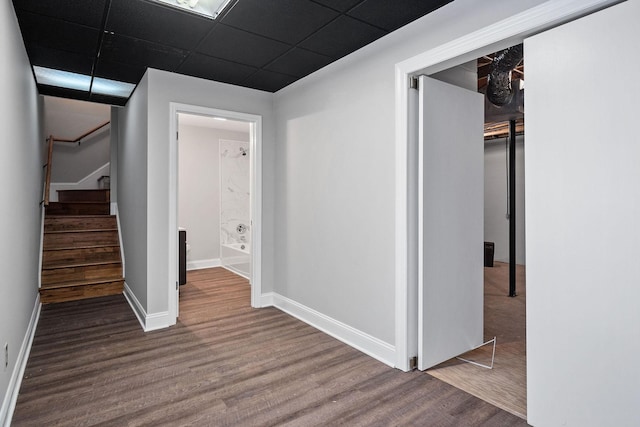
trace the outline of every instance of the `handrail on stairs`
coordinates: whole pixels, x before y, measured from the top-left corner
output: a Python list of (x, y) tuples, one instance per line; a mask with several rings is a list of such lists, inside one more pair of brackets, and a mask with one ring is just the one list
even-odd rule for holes
[(82, 139), (93, 133), (110, 124), (110, 120), (90, 130), (78, 137), (74, 139), (70, 139), (54, 138), (54, 141), (60, 142), (79, 143), (80, 143)]
[(44, 166), (46, 169), (45, 173), (44, 194), (42, 203), (46, 206), (48, 206), (50, 197), (51, 173), (52, 159), (53, 145), (55, 141), (61, 142), (80, 143), (82, 139), (110, 124), (110, 121), (108, 121), (92, 129), (78, 137), (74, 139), (69, 139), (55, 138), (52, 134), (47, 138), (48, 148), (47, 161)]

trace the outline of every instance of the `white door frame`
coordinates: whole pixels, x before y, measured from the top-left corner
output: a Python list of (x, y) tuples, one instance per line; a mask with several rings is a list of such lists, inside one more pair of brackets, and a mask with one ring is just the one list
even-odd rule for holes
[[(170, 175), (169, 198), (169, 241), (170, 259), (175, 259), (177, 264), (178, 196), (178, 113), (220, 117), (250, 123), (250, 195), (251, 271), (251, 306), (255, 308), (261, 307), (262, 256), (261, 252), (262, 244), (262, 130), (262, 117), (259, 115), (199, 106), (170, 102), (170, 160), (169, 171)], [(178, 299), (174, 283), (177, 279), (177, 268), (176, 273), (176, 279), (169, 281), (169, 313), (170, 319), (176, 318), (178, 313)]]
[(410, 166), (411, 158), (408, 154), (416, 151), (412, 144), (416, 139), (411, 137), (414, 124), (409, 92), (409, 78), (415, 75), (422, 74), (429, 75), (475, 59), (482, 55), (520, 43), (527, 37), (622, 1), (618, 0), (550, 0), (540, 5), (444, 44), (396, 64), (395, 69), (395, 146), (396, 169), (395, 228), (395, 333), (396, 367), (405, 371), (410, 369), (410, 358), (414, 356), (413, 349), (417, 348), (416, 326), (418, 322), (415, 297), (417, 293), (417, 275), (409, 270), (409, 259), (416, 256), (412, 252), (417, 249), (416, 236), (410, 231), (414, 229), (411, 222), (415, 215), (408, 210), (416, 204), (414, 199), (417, 195), (417, 174)]

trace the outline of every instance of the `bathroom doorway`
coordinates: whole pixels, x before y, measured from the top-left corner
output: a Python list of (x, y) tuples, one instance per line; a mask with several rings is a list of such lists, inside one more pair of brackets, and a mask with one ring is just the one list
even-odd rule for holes
[[(176, 262), (178, 262), (178, 235), (180, 230), (185, 231), (187, 244), (186, 265), (188, 270), (216, 267), (223, 267), (249, 280), (251, 287), (251, 306), (260, 308), (261, 282), (261, 253), (260, 249), (261, 233), (261, 184), (260, 180), (261, 136), (261, 117), (244, 113), (171, 103), (171, 168), (172, 173), (171, 202), (174, 227), (171, 231), (176, 243)], [(177, 315), (179, 312), (179, 285), (176, 285), (175, 296)]]
[(186, 233), (186, 270), (197, 270), (206, 268), (223, 267), (249, 280), (251, 275), (250, 260), (251, 237), (250, 216), (250, 124), (244, 121), (230, 120), (217, 117), (178, 113), (178, 171), (178, 228)]

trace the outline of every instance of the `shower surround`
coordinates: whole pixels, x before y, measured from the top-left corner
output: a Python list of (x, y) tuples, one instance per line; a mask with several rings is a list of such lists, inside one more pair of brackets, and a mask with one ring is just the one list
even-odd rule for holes
[(219, 140), (220, 162), (220, 224), (221, 260), (222, 266), (250, 279), (250, 249), (251, 245), (250, 214), (250, 155), (248, 142), (228, 140)]

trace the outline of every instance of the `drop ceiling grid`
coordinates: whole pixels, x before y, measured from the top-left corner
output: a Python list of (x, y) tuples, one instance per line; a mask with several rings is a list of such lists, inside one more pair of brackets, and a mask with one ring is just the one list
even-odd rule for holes
[[(274, 92), (451, 1), (447, 0), (285, 0), (233, 0), (233, 6), (215, 21), (148, 0), (13, 0), (30, 61), (36, 65), (137, 84), (148, 67)], [(55, 92), (63, 95), (66, 90), (57, 88)], [(69, 97), (79, 97), (78, 93), (71, 91)]]

